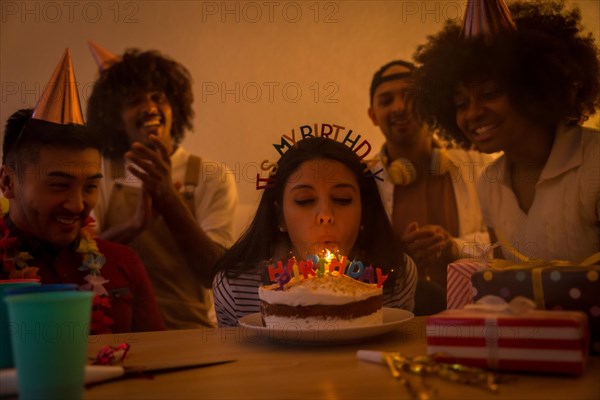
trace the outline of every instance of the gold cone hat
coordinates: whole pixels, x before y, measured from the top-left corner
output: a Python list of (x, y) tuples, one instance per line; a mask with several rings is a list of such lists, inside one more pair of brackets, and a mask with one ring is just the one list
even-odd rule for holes
[(502, 31), (515, 29), (515, 24), (511, 16), (509, 9), (504, 0), (468, 0), (464, 18), (462, 36), (467, 38), (481, 36), (492, 36)]
[(66, 49), (64, 55), (54, 71), (52, 76), (46, 86), (34, 110), (32, 118), (63, 125), (69, 124), (84, 125), (84, 120), (78, 95), (76, 82), (71, 60), (70, 51)]
[(118, 60), (118, 56), (116, 55), (92, 41), (88, 41), (88, 45), (94, 59), (99, 69), (103, 70), (107, 68)]

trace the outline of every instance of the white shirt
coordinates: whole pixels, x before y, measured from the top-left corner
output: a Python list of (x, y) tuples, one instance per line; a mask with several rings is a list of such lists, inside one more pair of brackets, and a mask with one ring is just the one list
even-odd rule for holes
[[(484, 222), (507, 240), (510, 245), (529, 258), (554, 259), (580, 261), (600, 250), (600, 133), (595, 130), (578, 126), (570, 127), (563, 126), (557, 130), (553, 147), (535, 188), (535, 197), (527, 214), (519, 206), (518, 201), (511, 187), (506, 158), (502, 156), (484, 172), (478, 186), (478, 192), (481, 200)], [(503, 247), (503, 258), (515, 260), (509, 251)]]

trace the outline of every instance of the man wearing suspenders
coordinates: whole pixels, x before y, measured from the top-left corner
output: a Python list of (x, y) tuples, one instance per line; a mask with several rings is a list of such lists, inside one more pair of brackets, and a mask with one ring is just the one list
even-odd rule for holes
[(147, 268), (161, 312), (169, 329), (184, 329), (215, 325), (211, 290), (211, 269), (224, 250), (233, 243), (233, 220), (237, 199), (237, 190), (232, 176), (219, 163), (209, 162), (187, 152), (181, 145), (186, 129), (192, 129), (192, 101), (191, 76), (183, 65), (155, 51), (130, 50), (118, 58), (103, 61), (88, 104), (88, 126), (106, 136), (105, 167), (106, 181), (101, 189), (100, 199), (94, 211), (101, 237), (128, 244), (137, 251)]

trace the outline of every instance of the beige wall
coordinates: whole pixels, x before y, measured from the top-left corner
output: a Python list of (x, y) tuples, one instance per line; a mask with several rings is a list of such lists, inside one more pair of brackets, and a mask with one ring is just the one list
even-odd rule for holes
[[(160, 50), (186, 65), (194, 76), (195, 108), (195, 130), (183, 141), (186, 148), (203, 156), (229, 166), (236, 174), (240, 196), (238, 223), (240, 230), (254, 210), (259, 194), (254, 188), (257, 163), (266, 158), (275, 159), (277, 154), (272, 145), (282, 135), (305, 124), (326, 123), (342, 125), (367, 139), (377, 151), (382, 142), (379, 131), (373, 127), (367, 117), (368, 89), (372, 75), (381, 65), (395, 58), (409, 58), (418, 44), (424, 42), (426, 35), (437, 31), (446, 18), (462, 18), (466, 1), (294, 1), (25, 1), (0, 1), (1, 14), (0, 41), (1, 123), (17, 109), (34, 105), (65, 47), (71, 50), (84, 108), (97, 70), (85, 41), (92, 40), (118, 54), (131, 47)], [(585, 27), (600, 38), (600, 0), (576, 0), (568, 2), (581, 6)]]

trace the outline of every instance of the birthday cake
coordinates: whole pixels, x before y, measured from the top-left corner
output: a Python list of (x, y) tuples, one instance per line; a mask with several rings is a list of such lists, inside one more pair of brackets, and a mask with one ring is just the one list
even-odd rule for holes
[(259, 288), (260, 309), (263, 323), (266, 327), (283, 328), (292, 324), (301, 329), (337, 329), (379, 324), (383, 324), (382, 299), (382, 289), (379, 285), (366, 283), (343, 274), (326, 274), (307, 278), (295, 277), (284, 284), (277, 283)]

